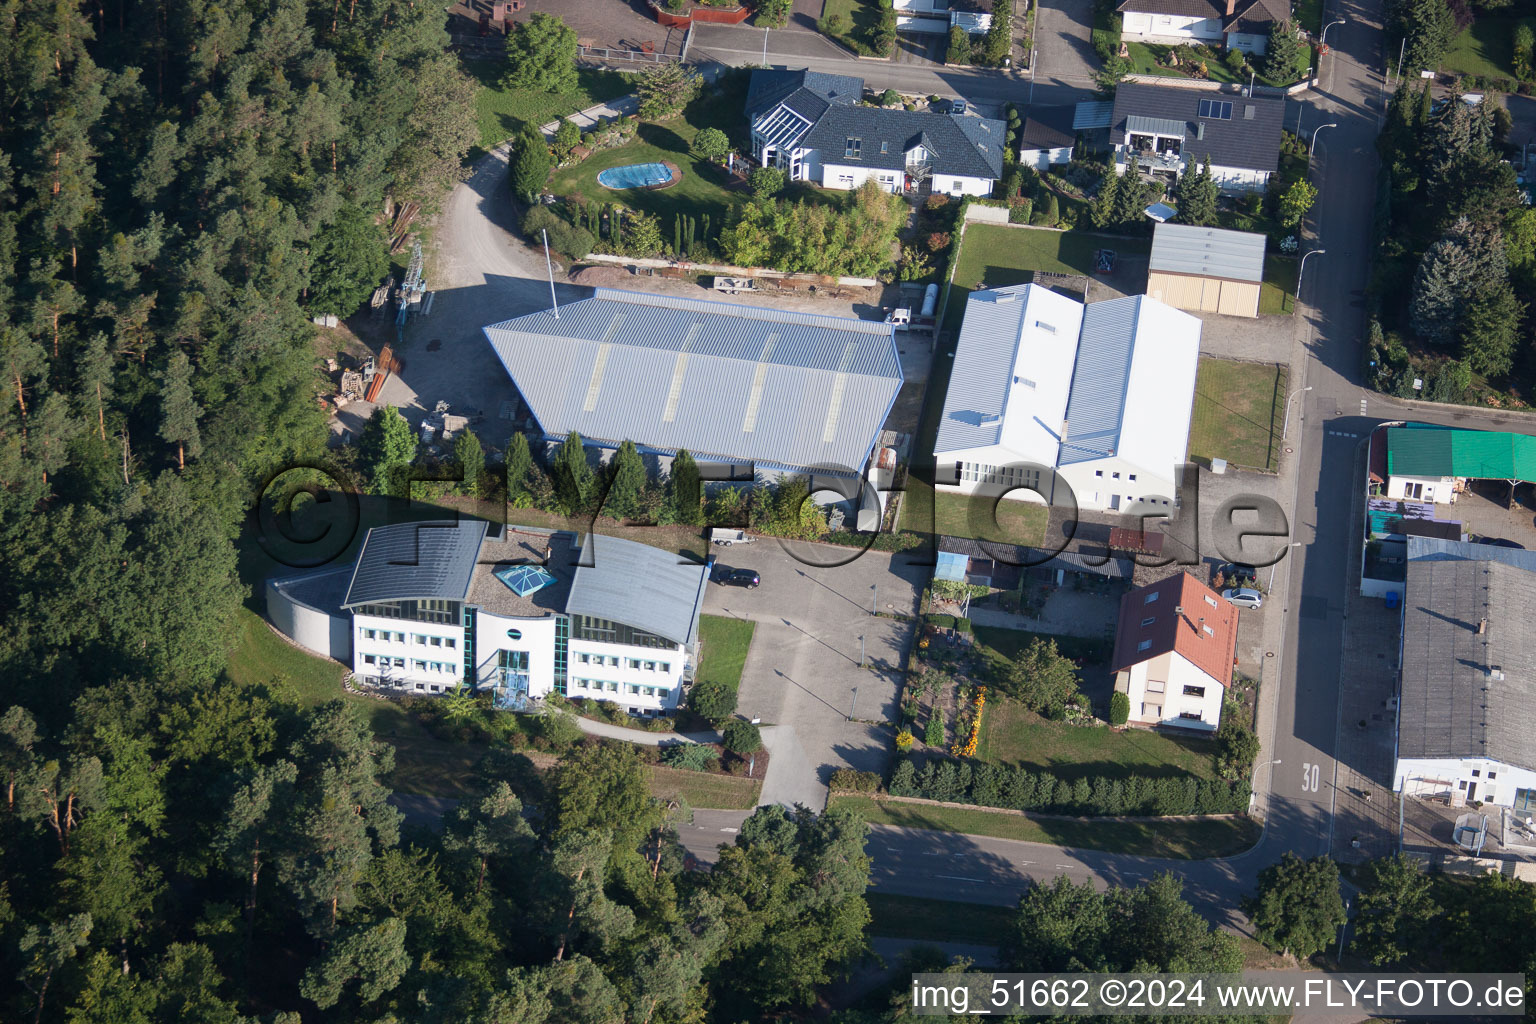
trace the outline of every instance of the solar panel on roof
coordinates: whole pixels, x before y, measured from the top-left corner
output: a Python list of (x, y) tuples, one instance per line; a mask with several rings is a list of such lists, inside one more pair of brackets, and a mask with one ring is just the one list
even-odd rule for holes
[(555, 577), (542, 567), (534, 565), (517, 565), (497, 570), (493, 575), (516, 594), (520, 597), (526, 597), (555, 582)]

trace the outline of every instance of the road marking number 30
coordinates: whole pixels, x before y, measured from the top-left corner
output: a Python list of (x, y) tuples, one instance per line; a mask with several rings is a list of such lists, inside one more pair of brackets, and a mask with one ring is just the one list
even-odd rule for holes
[(1317, 793), (1320, 788), (1320, 764), (1303, 762), (1303, 768), (1302, 791), (1308, 793)]

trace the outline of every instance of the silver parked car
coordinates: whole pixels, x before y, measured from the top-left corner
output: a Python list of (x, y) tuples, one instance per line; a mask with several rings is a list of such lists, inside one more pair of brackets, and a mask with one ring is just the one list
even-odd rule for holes
[(1255, 589), (1243, 587), (1224, 590), (1222, 596), (1230, 603), (1241, 608), (1258, 609), (1262, 607), (1263, 601), (1263, 596), (1261, 592)]

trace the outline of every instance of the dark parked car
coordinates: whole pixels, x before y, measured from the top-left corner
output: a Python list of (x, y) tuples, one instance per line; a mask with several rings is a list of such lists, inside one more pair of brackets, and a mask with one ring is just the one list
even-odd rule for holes
[(1525, 546), (1505, 538), (1483, 537), (1479, 539), (1481, 543), (1489, 545), (1523, 550)]
[(715, 583), (727, 586), (735, 586), (747, 588), (756, 588), (760, 583), (760, 576), (756, 571), (745, 569), (733, 569), (717, 565), (713, 573), (712, 578)]
[(1095, 272), (1101, 274), (1108, 274), (1113, 272), (1117, 257), (1117, 251), (1109, 249), (1100, 249), (1095, 252)]
[(1257, 570), (1254, 566), (1238, 563), (1228, 563), (1219, 566), (1216, 572), (1217, 576), (1221, 577), (1226, 587), (1255, 588), (1257, 580)]

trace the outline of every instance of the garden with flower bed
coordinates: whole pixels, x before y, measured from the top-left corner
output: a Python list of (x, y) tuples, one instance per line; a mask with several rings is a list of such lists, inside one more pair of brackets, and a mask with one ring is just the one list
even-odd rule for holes
[[(1247, 818), (1250, 717), (1236, 714), (1219, 740), (1140, 728), (1115, 727), (1095, 716), (1081, 688), (1085, 671), (1096, 677), (1108, 674), (1108, 653), (1097, 639), (1049, 636), (992, 627), (975, 632), (967, 619), (929, 610), (909, 661), (896, 742), (897, 758), (883, 788), (871, 779), (834, 781), (837, 802), (852, 801), (875, 822), (1128, 851), (1158, 852), (1171, 857), (1213, 856), (1245, 848), (1257, 834)], [(952, 600), (930, 596), (927, 608), (949, 608)]]

